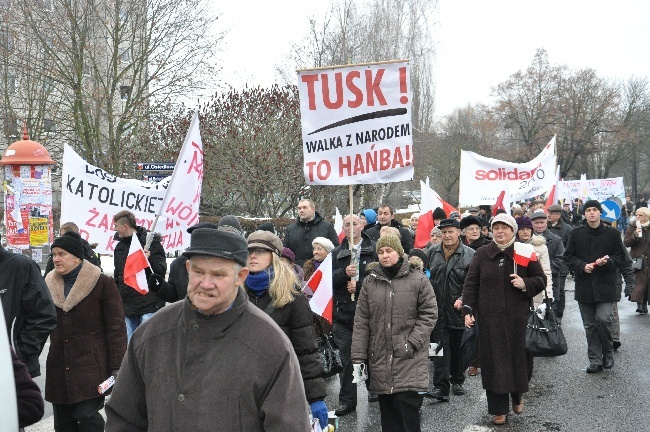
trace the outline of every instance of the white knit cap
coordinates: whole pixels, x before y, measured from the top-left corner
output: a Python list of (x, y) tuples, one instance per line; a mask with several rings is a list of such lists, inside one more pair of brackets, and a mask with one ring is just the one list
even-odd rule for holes
[(518, 228), (518, 227), (515, 219), (511, 216), (505, 213), (501, 213), (492, 218), (491, 227), (493, 227), (495, 223), (502, 223), (507, 225), (511, 227), (516, 235)]
[(318, 244), (324, 248), (328, 253), (332, 251), (335, 247), (333, 243), (328, 239), (324, 237), (316, 237), (312, 242), (312, 247), (316, 244)]

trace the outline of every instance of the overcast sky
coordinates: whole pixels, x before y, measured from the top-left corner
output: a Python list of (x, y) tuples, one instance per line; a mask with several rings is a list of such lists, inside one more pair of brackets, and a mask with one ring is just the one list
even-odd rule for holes
[[(537, 48), (547, 49), (551, 65), (564, 64), (574, 69), (589, 67), (596, 69), (601, 76), (624, 79), (634, 76), (650, 77), (650, 0), (623, 0), (616, 2), (597, 0), (548, 0), (544, 2), (531, 2), (519, 0), (439, 0), (434, 16), (433, 37), (436, 42), (435, 67), (432, 71), (436, 88), (436, 116), (443, 116), (468, 103), (490, 102), (491, 88), (530, 64)], [(321, 0), (279, 0), (272, 2), (257, 0), (234, 0), (218, 6), (222, 12), (221, 23), (230, 29), (224, 44), (221, 80), (238, 88), (244, 84), (268, 86), (276, 81), (275, 65), (283, 63), (292, 42), (298, 40), (307, 32), (309, 15), (321, 14), (328, 2)]]

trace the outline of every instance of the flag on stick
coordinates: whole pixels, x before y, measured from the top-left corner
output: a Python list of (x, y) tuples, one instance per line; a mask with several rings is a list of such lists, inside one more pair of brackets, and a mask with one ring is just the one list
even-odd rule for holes
[(526, 267), (528, 266), (529, 262), (538, 260), (533, 245), (519, 242), (514, 242), (514, 255), (513, 257), (516, 265), (520, 265)]
[(144, 295), (149, 291), (145, 269), (150, 267), (143, 249), (135, 233), (132, 237), (128, 255), (124, 267), (124, 283), (133, 288), (142, 295)]
[(326, 319), (330, 324), (332, 323), (333, 303), (332, 263), (331, 252), (323, 261), (319, 267), (305, 284), (313, 291), (313, 295), (309, 302), (312, 311)]
[(429, 180), (427, 177), (426, 182), (420, 181), (421, 187), (421, 196), (420, 215), (414, 241), (414, 247), (419, 248), (425, 247), (430, 238), (430, 232), (434, 227), (433, 214), (433, 210), (438, 207), (443, 208), (448, 218), (451, 212), (457, 211), (453, 206), (441, 199), (441, 197), (433, 190), (429, 186)]

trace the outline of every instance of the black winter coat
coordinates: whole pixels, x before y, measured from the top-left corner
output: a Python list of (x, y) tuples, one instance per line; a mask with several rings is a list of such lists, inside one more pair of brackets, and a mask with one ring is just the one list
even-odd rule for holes
[[(269, 315), (273, 320), (283, 331), (290, 340), (299, 362), (305, 390), (307, 401), (311, 403), (325, 399), (327, 393), (325, 383), (322, 377), (323, 367), (317, 351), (316, 335), (312, 324), (313, 316), (307, 299), (302, 295), (298, 295), (288, 304), (280, 308), (275, 308)], [(250, 302), (268, 313), (267, 309), (271, 303), (271, 297), (267, 290), (261, 297), (256, 297), (253, 291), (246, 287), (246, 291)]]
[(430, 271), (430, 281), (433, 286), (438, 306), (438, 320), (431, 339), (437, 341), (441, 340), (442, 331), (447, 328), (462, 330), (465, 326), (461, 311), (454, 308), (455, 301), (462, 296), (463, 287), (468, 268), (475, 253), (473, 249), (461, 243), (449, 260), (445, 260), (442, 244), (434, 245), (429, 252), (428, 267)]
[(528, 312), (532, 298), (546, 288), (547, 278), (539, 261), (531, 261), (527, 267), (517, 266), (517, 274), (525, 281), (526, 292), (512, 286), (510, 274), (514, 272), (513, 245), (503, 251), (493, 242), (477, 250), (468, 270), (463, 291), (463, 304), (470, 306), (478, 325), (478, 337), (483, 388), (498, 393), (524, 393), (528, 391), (530, 358), (526, 353), (525, 342)]
[[(410, 252), (414, 245), (414, 239), (409, 229), (396, 220), (392, 219), (389, 226), (397, 228), (399, 230), (401, 238), (401, 244), (406, 254)], [(382, 227), (377, 221), (373, 226), (365, 231), (369, 238), (375, 242), (379, 239), (380, 235), (380, 231)]]
[(22, 428), (29, 426), (41, 420), (44, 414), (44, 401), (39, 387), (32, 379), (26, 366), (17, 356), (13, 348), (10, 348), (11, 352), (14, 374), (14, 378), (18, 411), (19, 427)]
[(554, 286), (559, 286), (559, 279), (560, 275), (567, 275), (568, 271), (563, 258), (565, 251), (565, 247), (562, 238), (552, 232), (548, 228), (541, 234), (546, 240), (546, 245), (548, 250)]
[(168, 280), (164, 282), (159, 286), (154, 284), (149, 284), (149, 288), (153, 290), (160, 299), (165, 301), (171, 303), (184, 299), (187, 294), (187, 288), (189, 280), (188, 272), (186, 267), (187, 257), (181, 255), (171, 262)]
[(479, 238), (469, 243), (467, 237), (463, 236), (461, 237), (462, 243), (462, 244), (467, 246), (471, 248), (476, 251), (479, 248), (485, 245), (492, 243), (492, 241), (488, 238), (481, 234)]
[(558, 236), (562, 239), (563, 245), (566, 247), (568, 240), (570, 234), (573, 229), (573, 227), (567, 223), (566, 223), (561, 217), (555, 225), (550, 224), (552, 223), (548, 223), (547, 228), (550, 232)]
[[(88, 261), (92, 264), (98, 267), (103, 271), (101, 267), (101, 262), (100, 258), (90, 245), (85, 239), (81, 238), (82, 243), (84, 248), (84, 259)], [(47, 262), (45, 271), (44, 276), (45, 276), (54, 269), (53, 259), (52, 255), (50, 255)]]
[[(32, 377), (40, 376), (40, 369), (39, 358), (45, 342), (56, 325), (56, 312), (55, 307), (38, 265), (31, 259), (25, 255), (8, 252), (0, 246), (0, 299), (3, 309), (7, 333), (13, 340), (13, 346), (18, 356), (27, 366)], [(13, 326), (13, 335), (11, 331)]]
[[(616, 302), (620, 295), (620, 289), (616, 288), (617, 269), (625, 266), (626, 256), (625, 249), (619, 233), (616, 229), (605, 227), (601, 222), (597, 228), (586, 226), (575, 228), (571, 233), (564, 256), (566, 263), (575, 273), (575, 300), (584, 303), (595, 303)], [(604, 266), (596, 267), (592, 273), (586, 273), (583, 268), (587, 265), (606, 255), (610, 257)]]
[(290, 225), (286, 229), (283, 244), (294, 252), (295, 256), (295, 263), (302, 267), (307, 260), (313, 257), (313, 252), (312, 241), (317, 237), (324, 237), (329, 239), (335, 246), (339, 245), (338, 235), (331, 223), (323, 219), (319, 213), (315, 212), (314, 219), (308, 222), (303, 222), (298, 218), (296, 222)]
[(345, 268), (350, 265), (351, 255), (349, 248), (349, 241), (346, 236), (341, 245), (332, 250), (332, 265), (333, 269), (332, 276), (334, 305), (333, 320), (352, 328), (354, 324), (354, 320), (356, 305), (363, 281), (368, 273), (366, 267), (369, 264), (377, 260), (376, 249), (375, 242), (368, 237), (365, 232), (361, 232), (362, 239), (359, 264), (359, 277), (356, 283), (355, 301), (352, 301), (351, 295), (347, 289), (347, 282), (352, 279), (345, 273)]
[[(114, 278), (123, 302), (124, 313), (126, 316), (137, 315), (141, 315), (154, 312), (163, 307), (165, 302), (158, 298), (154, 292), (150, 291), (146, 294), (142, 295), (133, 288), (124, 283), (123, 275), (125, 263), (133, 236), (130, 237), (120, 238), (116, 232), (114, 239), (118, 241), (114, 251)], [(160, 236), (156, 233), (150, 247), (150, 253), (149, 262), (153, 273), (164, 277), (167, 269), (166, 256), (162, 245), (160, 241)], [(138, 226), (134, 234), (140, 242), (143, 248), (146, 242), (146, 236), (148, 231), (143, 227)], [(151, 271), (148, 267), (145, 271), (148, 278), (151, 274)]]

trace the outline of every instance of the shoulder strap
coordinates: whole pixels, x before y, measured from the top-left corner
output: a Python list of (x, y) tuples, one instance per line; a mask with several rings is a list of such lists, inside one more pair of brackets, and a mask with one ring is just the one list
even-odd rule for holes
[(270, 316), (276, 309), (275, 305), (274, 305), (272, 300), (270, 304), (265, 308), (264, 312), (268, 315)]

